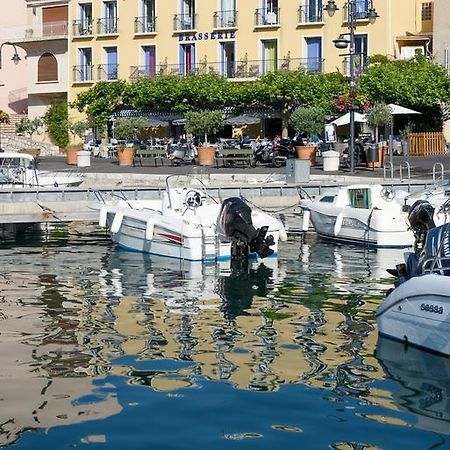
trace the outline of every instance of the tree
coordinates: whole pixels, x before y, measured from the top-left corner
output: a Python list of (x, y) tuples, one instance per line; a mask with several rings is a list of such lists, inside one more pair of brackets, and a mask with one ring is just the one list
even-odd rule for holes
[(185, 128), (188, 133), (204, 135), (204, 146), (208, 146), (208, 134), (214, 134), (220, 131), (225, 125), (222, 111), (216, 111), (202, 110), (200, 111), (188, 111), (185, 116), (186, 121)]
[(117, 118), (114, 123), (114, 137), (117, 139), (130, 141), (137, 140), (143, 130), (149, 127), (148, 121), (142, 117), (128, 117), (126, 118)]
[(44, 117), (36, 117), (32, 119), (27, 118), (23, 118), (15, 124), (16, 133), (20, 135), (27, 134), (31, 139), (35, 132), (38, 132), (44, 125)]
[(325, 117), (324, 111), (318, 107), (297, 107), (293, 112), (290, 118), (290, 123), (297, 133), (301, 133), (306, 132), (308, 136), (308, 140), (310, 143), (311, 136), (316, 135), (320, 136), (323, 132)]
[(391, 114), (386, 104), (381, 102), (374, 103), (366, 114), (367, 124), (375, 130), (375, 140), (378, 144), (378, 127), (387, 125), (391, 119)]
[(66, 102), (62, 102), (58, 103), (53, 103), (49, 108), (44, 117), (44, 120), (48, 130), (49, 134), (57, 145), (62, 148), (66, 148), (70, 141), (69, 133), (68, 106)]

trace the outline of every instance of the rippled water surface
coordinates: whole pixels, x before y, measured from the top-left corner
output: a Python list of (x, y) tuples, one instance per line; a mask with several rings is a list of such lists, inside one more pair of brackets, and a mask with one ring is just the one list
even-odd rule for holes
[(0, 445), (21, 449), (274, 449), (291, 448), (320, 449), (427, 449), (450, 448), (450, 361), (377, 338), (375, 311), (393, 282), (384, 269), (402, 260), (401, 251), (368, 251), (361, 248), (339, 247), (308, 235), (305, 242), (298, 236), (281, 245), (279, 257), (245, 267), (189, 264), (119, 251), (94, 226), (60, 227), (38, 235), (31, 235), (1, 245), (0, 304)]

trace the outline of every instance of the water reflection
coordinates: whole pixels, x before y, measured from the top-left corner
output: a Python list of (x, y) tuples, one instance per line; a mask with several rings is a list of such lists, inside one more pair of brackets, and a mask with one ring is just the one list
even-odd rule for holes
[(449, 433), (450, 427), (450, 359), (411, 347), (406, 348), (404, 344), (386, 338), (380, 337), (377, 344), (376, 354), (387, 376), (398, 383), (398, 387), (395, 391), (393, 400), (401, 409), (411, 412), (415, 418), (417, 427), (439, 433)]

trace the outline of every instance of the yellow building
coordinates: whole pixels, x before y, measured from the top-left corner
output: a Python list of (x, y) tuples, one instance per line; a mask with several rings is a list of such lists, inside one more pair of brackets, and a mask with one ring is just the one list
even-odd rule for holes
[[(69, 14), (72, 26), (69, 35), (69, 101), (73, 101), (78, 93), (87, 89), (99, 80), (132, 79), (169, 73), (181, 74), (218, 72), (231, 80), (254, 78), (268, 71), (281, 69), (296, 70), (300, 68), (315, 72), (340, 70), (346, 73), (348, 57), (342, 55), (345, 51), (335, 48), (333, 42), (340, 34), (348, 32), (348, 4), (343, 0), (335, 0), (339, 10), (331, 17), (323, 10), (326, 0), (79, 0), (71, 0)], [(431, 55), (432, 19), (432, 2), (420, 0), (372, 0), (379, 17), (374, 24), (369, 22), (367, 13), (371, 7), (371, 0), (353, 0), (356, 23), (355, 52), (361, 56), (357, 61), (364, 61), (367, 56), (381, 54), (399, 58), (412, 57), (417, 47)]]

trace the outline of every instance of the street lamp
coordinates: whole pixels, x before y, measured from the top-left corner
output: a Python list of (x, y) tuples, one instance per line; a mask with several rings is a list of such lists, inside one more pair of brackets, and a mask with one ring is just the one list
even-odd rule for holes
[[(367, 19), (372, 25), (376, 20), (378, 15), (373, 5), (373, 0), (347, 0), (347, 6), (348, 10), (347, 23), (349, 33), (340, 34), (338, 38), (332, 41), (337, 49), (344, 49), (349, 47), (350, 81), (351, 98), (353, 99), (356, 91), (357, 83), (355, 69), (355, 37), (356, 23), (357, 19)], [(354, 173), (355, 116), (355, 108), (353, 104), (350, 107), (350, 137), (349, 141), (350, 169)], [(331, 18), (339, 8), (335, 5), (335, 0), (328, 0), (324, 9)], [(361, 11), (361, 5), (364, 9)], [(358, 11), (358, 6), (360, 6)]]
[(14, 50), (14, 54), (12, 58), (10, 59), (15, 63), (13, 64), (18, 64), (21, 59), (17, 51), (17, 49), (16, 45), (8, 41), (4, 42), (0, 45), (0, 69), (2, 68), (2, 64), (1, 51), (4, 45), (8, 45), (13, 46)]

